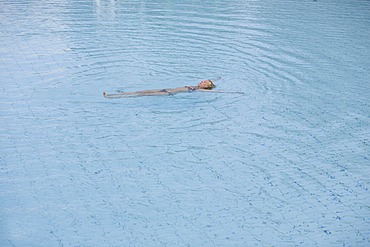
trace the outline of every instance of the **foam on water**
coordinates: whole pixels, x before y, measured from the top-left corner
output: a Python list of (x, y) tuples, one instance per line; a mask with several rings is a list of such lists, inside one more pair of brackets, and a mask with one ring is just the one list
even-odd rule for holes
[[(218, 1), (116, 1), (112, 0), (78, 1), (20, 1), (0, 0), (0, 119), (0, 246), (310, 246), (369, 246), (369, 208), (369, 130), (370, 6), (369, 1)], [(195, 85), (199, 80), (218, 77), (217, 90), (238, 91), (245, 94), (183, 94), (167, 97), (148, 97), (108, 100), (102, 96), (102, 92), (126, 91)]]

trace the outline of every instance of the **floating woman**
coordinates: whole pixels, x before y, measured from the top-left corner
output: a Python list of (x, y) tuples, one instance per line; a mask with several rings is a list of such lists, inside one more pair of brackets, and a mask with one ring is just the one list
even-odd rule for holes
[(165, 89), (145, 90), (133, 92), (122, 92), (114, 94), (108, 94), (105, 92), (103, 93), (104, 97), (109, 98), (118, 98), (127, 97), (148, 96), (154, 96), (173, 95), (179, 93), (187, 92), (200, 91), (208, 91), (215, 87), (214, 83), (210, 80), (203, 80), (196, 86), (186, 86), (182, 87)]
[[(104, 90), (103, 94), (105, 98), (113, 99), (114, 98), (139, 97), (137, 96), (158, 96), (173, 95), (178, 93), (191, 92), (197, 91), (206, 92), (210, 92), (214, 87), (215, 89), (215, 85), (212, 80), (208, 79), (209, 80), (204, 80), (200, 82), (197, 86), (186, 86), (182, 87), (165, 89), (145, 90), (133, 92), (123, 92), (112, 94), (107, 94)], [(225, 93), (240, 93), (238, 92), (224, 92)], [(217, 91), (211, 91), (214, 92), (223, 93), (223, 92)]]

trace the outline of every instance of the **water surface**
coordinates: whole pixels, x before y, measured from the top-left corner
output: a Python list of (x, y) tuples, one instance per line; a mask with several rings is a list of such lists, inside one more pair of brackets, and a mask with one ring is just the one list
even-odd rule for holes
[[(369, 79), (370, 57), (370, 1), (210, 1), (116, 1), (112, 0), (78, 1), (20, 1), (0, 0), (0, 119), (0, 246), (368, 246), (370, 241), (369, 177), (370, 89)], [(109, 100), (102, 97), (102, 92), (126, 91), (194, 85), (201, 79), (223, 77), (217, 84), (219, 90), (244, 92), (244, 95), (188, 93), (167, 97), (149, 97)]]

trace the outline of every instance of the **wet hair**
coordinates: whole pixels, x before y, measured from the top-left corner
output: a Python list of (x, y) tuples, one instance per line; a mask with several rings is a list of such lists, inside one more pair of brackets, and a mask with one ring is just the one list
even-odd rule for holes
[(212, 80), (208, 80), (210, 79), (206, 80), (204, 80), (210, 82), (210, 87), (204, 88), (205, 89), (211, 89), (215, 87), (216, 87)]

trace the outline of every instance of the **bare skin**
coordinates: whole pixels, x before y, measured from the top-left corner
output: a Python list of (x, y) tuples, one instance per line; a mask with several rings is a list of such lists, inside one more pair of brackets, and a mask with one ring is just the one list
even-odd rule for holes
[(128, 97), (149, 96), (158, 96), (173, 95), (179, 93), (198, 91), (204, 91), (202, 92), (209, 91), (215, 87), (215, 86), (211, 80), (203, 80), (196, 86), (189, 86), (174, 88), (165, 89), (145, 90), (133, 92), (124, 92), (112, 94), (107, 94), (105, 91), (103, 94), (105, 98), (122, 98)]

